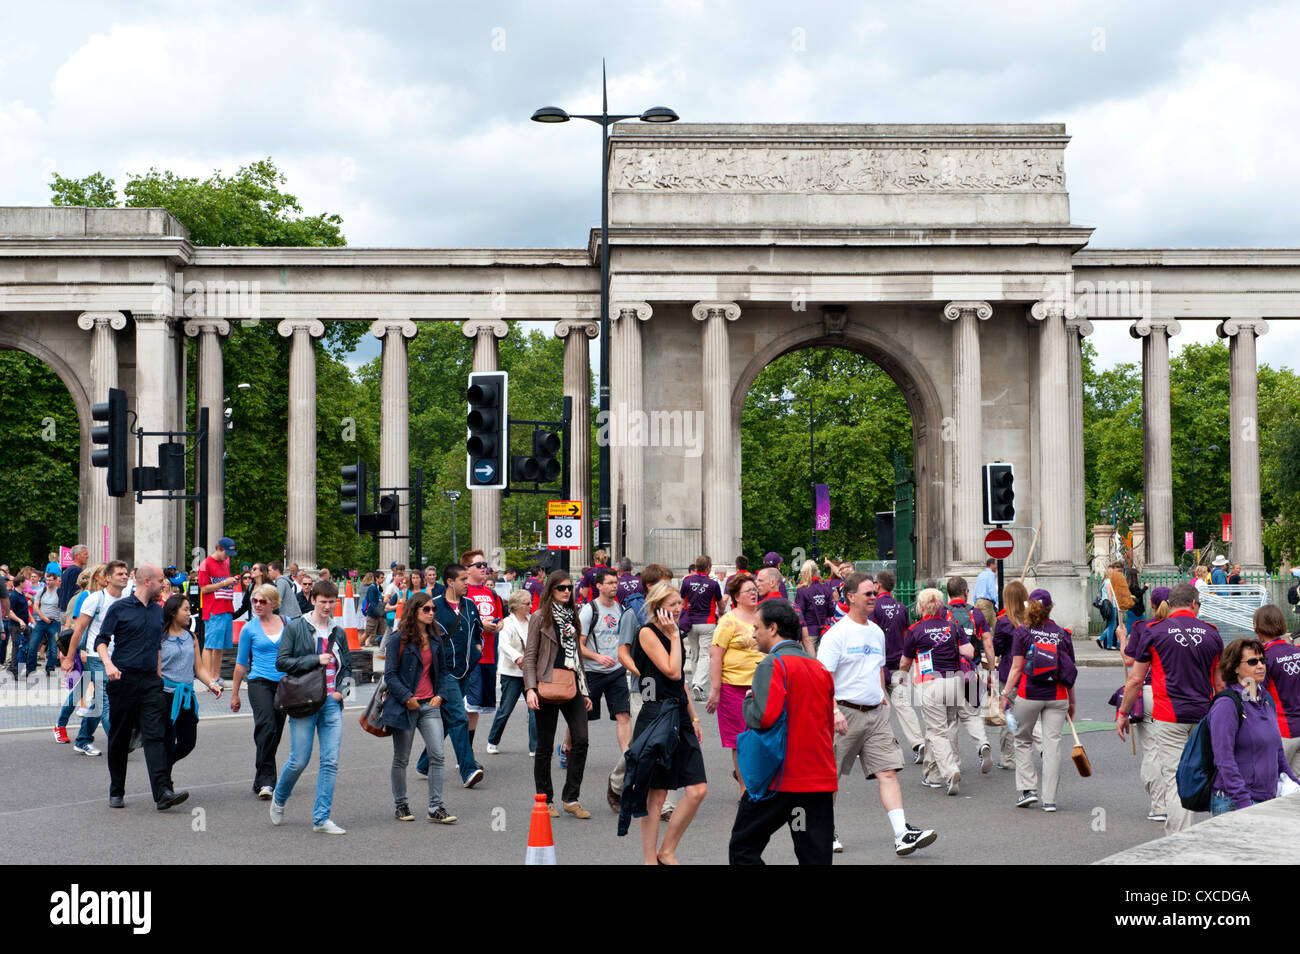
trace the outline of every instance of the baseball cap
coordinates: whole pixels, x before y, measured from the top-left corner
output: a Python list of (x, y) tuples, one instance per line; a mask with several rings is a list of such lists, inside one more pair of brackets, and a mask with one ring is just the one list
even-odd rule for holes
[(234, 540), (228, 537), (223, 537), (218, 540), (218, 545), (225, 550), (228, 556), (233, 557), (237, 556)]
[(1053, 606), (1050, 592), (1045, 589), (1040, 588), (1034, 590), (1029, 596), (1029, 600), (1038, 602), (1047, 607)]
[(1156, 586), (1151, 591), (1151, 604), (1153, 608), (1158, 608), (1160, 604), (1164, 603), (1168, 600), (1171, 590), (1169, 586)]
[(778, 553), (774, 552), (767, 552), (762, 560), (765, 567), (778, 566), (783, 562), (782, 556)]
[(61, 575), (62, 571), (58, 563), (51, 561), (45, 566), (45, 573), (48, 574)]

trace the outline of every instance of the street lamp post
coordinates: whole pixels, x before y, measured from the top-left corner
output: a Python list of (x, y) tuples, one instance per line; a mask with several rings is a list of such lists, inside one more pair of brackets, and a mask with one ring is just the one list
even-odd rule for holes
[[(602, 129), (602, 197), (600, 260), (601, 271), (599, 329), (599, 378), (598, 398), (601, 420), (609, 421), (609, 344), (610, 338), (609, 315), (609, 273), (610, 261), (608, 235), (608, 130), (611, 125), (627, 119), (639, 119), (644, 122), (663, 123), (678, 121), (679, 115), (667, 107), (653, 107), (640, 114), (612, 115), (608, 113), (608, 105), (604, 63), (602, 60), (602, 113), (597, 115), (571, 114), (557, 107), (546, 107), (536, 110), (531, 117), (533, 121), (545, 123), (563, 123), (575, 118), (596, 122)], [(598, 497), (597, 548), (608, 550), (611, 542), (610, 457), (608, 442), (599, 445), (598, 464)]]
[(1219, 450), (1218, 445), (1210, 445), (1198, 448), (1193, 442), (1189, 442), (1191, 458), (1190, 498), (1192, 513), (1193, 551), (1197, 545), (1196, 541), (1198, 528), (1196, 507), (1195, 484), (1195, 469), (1196, 455), (1202, 452)]
[(444, 490), (443, 495), (450, 501), (451, 507), (451, 521), (452, 543), (452, 550), (453, 554), (459, 553), (456, 534), (455, 503), (461, 496), (461, 492), (456, 490)]
[(791, 397), (775, 396), (769, 397), (770, 401), (783, 403), (787, 401), (792, 405), (801, 402), (808, 404), (810, 489), (812, 504), (812, 515), (810, 556), (816, 561), (820, 556), (817, 529), (817, 497), (816, 490), (814, 436), (815, 438), (813, 403), (812, 397), (802, 398), (791, 395)]

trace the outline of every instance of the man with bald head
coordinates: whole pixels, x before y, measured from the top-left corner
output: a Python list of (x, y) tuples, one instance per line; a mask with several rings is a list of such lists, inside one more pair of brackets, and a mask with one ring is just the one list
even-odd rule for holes
[(124, 808), (125, 779), (131, 738), (137, 726), (141, 734), (154, 802), (160, 812), (186, 800), (188, 792), (172, 792), (168, 778), (168, 763), (163, 737), (168, 718), (168, 700), (158, 673), (163, 632), (163, 609), (157, 601), (164, 578), (160, 567), (148, 563), (136, 568), (134, 591), (113, 604), (107, 611), (93, 646), (103, 663), (108, 682), (107, 692), (113, 716), (109, 729), (108, 764), (110, 774), (109, 807)]
[[(756, 583), (758, 591), (758, 603), (771, 599), (784, 600), (781, 590), (783, 579), (778, 567), (769, 565), (760, 569), (756, 576)], [(805, 632), (801, 638), (802, 646), (808, 654), (815, 657), (816, 653), (810, 636)]]

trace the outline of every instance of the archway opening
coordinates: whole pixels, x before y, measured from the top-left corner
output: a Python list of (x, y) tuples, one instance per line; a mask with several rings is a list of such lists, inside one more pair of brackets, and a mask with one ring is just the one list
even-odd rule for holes
[(819, 345), (791, 350), (775, 358), (758, 372), (745, 396), (741, 420), (741, 485), (742, 551), (754, 558), (775, 550), (798, 572), (801, 555), (814, 558), (815, 484), (827, 484), (829, 524), (816, 532), (818, 559), (875, 560), (895, 546), (886, 526), (877, 527), (876, 514), (894, 510), (896, 489), (895, 454), (911, 469), (915, 455), (912, 413), (906, 397), (890, 374), (862, 353), (842, 347)]
[(77, 406), (68, 389), (55, 371), (38, 357), (23, 351), (4, 348), (0, 350), (0, 402), (6, 424), (0, 446), (4, 466), (0, 474), (0, 512), (6, 515), (0, 523), (0, 561), (8, 564), (14, 573), (25, 564), (42, 570), (50, 553), (79, 541), (78, 519), (81, 436)]

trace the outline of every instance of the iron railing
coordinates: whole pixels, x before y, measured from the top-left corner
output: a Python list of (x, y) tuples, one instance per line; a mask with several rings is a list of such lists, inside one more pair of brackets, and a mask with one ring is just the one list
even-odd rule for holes
[(674, 528), (658, 527), (649, 530), (647, 536), (647, 563), (659, 563), (668, 567), (680, 576), (693, 565), (698, 556), (702, 553), (702, 530), (698, 528)]
[[(1250, 618), (1259, 606), (1271, 603), (1287, 610), (1286, 592), (1292, 584), (1292, 578), (1283, 578), (1260, 572), (1245, 572), (1240, 586), (1210, 586), (1202, 595), (1202, 617), (1215, 624), (1225, 638), (1235, 638), (1253, 633)], [(1151, 611), (1150, 602), (1150, 588), (1161, 586), (1171, 587), (1179, 583), (1192, 582), (1190, 576), (1174, 571), (1153, 572), (1144, 570), (1138, 575), (1141, 582), (1147, 588), (1148, 617)], [(1090, 605), (1101, 594), (1103, 576), (1095, 573), (1089, 577), (1089, 634), (1096, 636), (1106, 627), (1098, 611)]]

